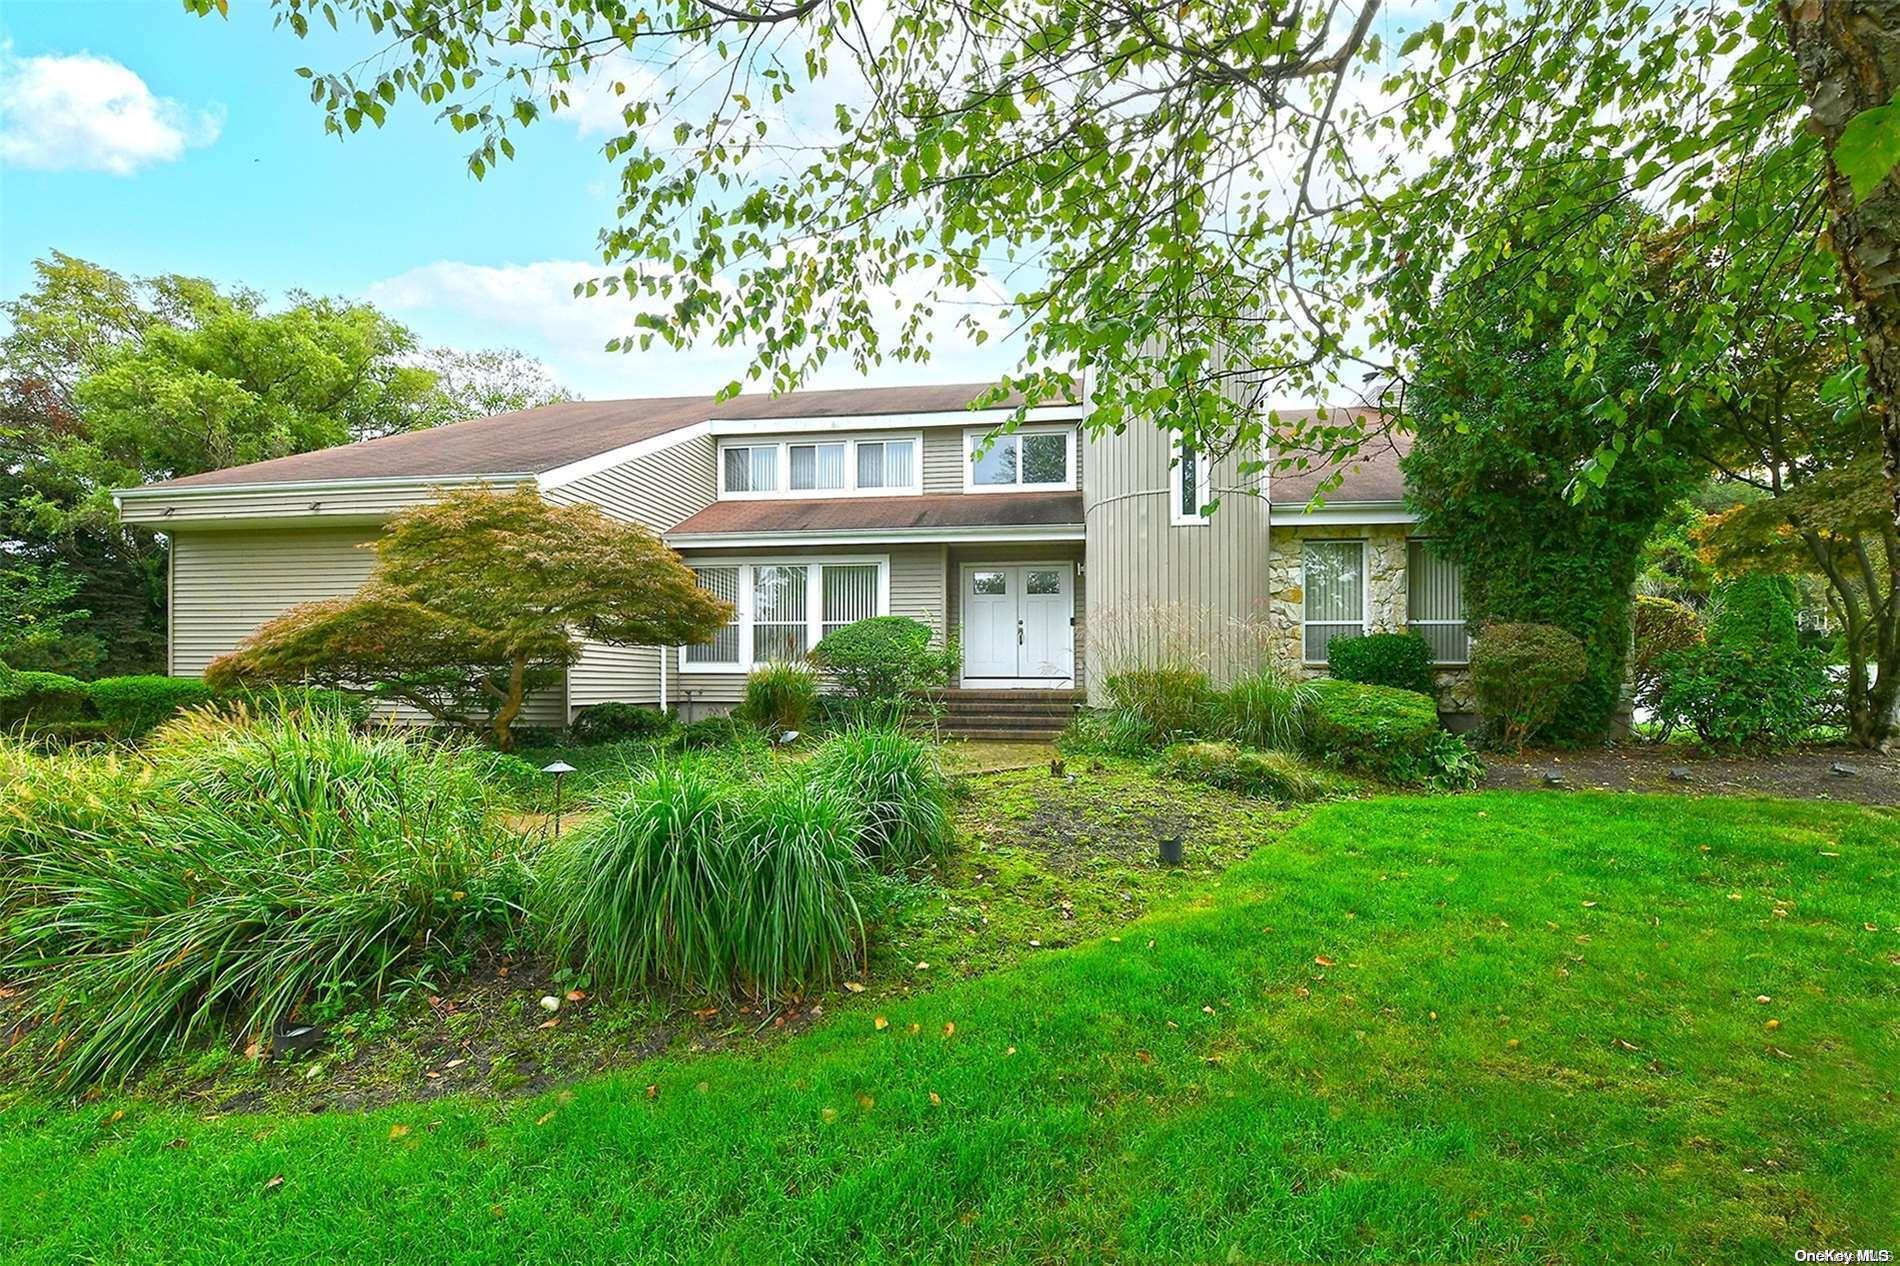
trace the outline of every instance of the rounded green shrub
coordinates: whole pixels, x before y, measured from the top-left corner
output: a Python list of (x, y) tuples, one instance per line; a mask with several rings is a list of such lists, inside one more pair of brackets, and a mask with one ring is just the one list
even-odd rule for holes
[(660, 737), (673, 726), (672, 718), (657, 709), (625, 702), (611, 701), (584, 707), (575, 716), (570, 726), (570, 735), (577, 741), (590, 745)]
[(817, 703), (817, 678), (808, 666), (794, 662), (775, 662), (754, 669), (747, 677), (743, 701), (737, 712), (745, 721), (761, 727), (771, 736), (793, 731), (804, 731)]
[(826, 634), (811, 652), (811, 660), (844, 694), (857, 701), (888, 702), (906, 699), (953, 684), (960, 668), (960, 655), (954, 642), (933, 646), (930, 626), (909, 617), (879, 616), (857, 621)]
[(1687, 728), (1709, 747), (1781, 750), (1796, 744), (1823, 718), (1825, 707), (1838, 689), (1828, 676), (1822, 654), (1805, 648), (1713, 640), (1662, 655), (1653, 711), (1665, 732)]
[(1362, 637), (1333, 639), (1327, 649), (1329, 674), (1336, 679), (1403, 689), (1435, 697), (1431, 647), (1423, 638), (1411, 633), (1373, 633)]
[(139, 739), (179, 712), (208, 703), (214, 698), (211, 689), (198, 679), (153, 675), (104, 678), (91, 682), (86, 691), (93, 711), (117, 738)]
[(1380, 686), (1323, 679), (1314, 682), (1315, 700), (1308, 712), (1307, 743), (1309, 752), (1343, 768), (1396, 784), (1455, 791), (1473, 786), (1482, 768), (1461, 739), (1442, 730), (1432, 700), (1415, 692)]
[(944, 857), (953, 841), (948, 808), (948, 785), (932, 749), (923, 741), (892, 729), (857, 728), (832, 737), (815, 753), (806, 770), (814, 783), (855, 808), (860, 817), (859, 852), (866, 862), (886, 871)]
[(1584, 679), (1590, 667), (1583, 641), (1562, 629), (1548, 624), (1506, 623), (1486, 625), (1475, 640), (1471, 651), (1470, 678), (1478, 706), (1490, 733), (1513, 746), (1553, 724), (1569, 690)]
[(1162, 775), (1179, 780), (1203, 783), (1253, 796), (1285, 802), (1306, 802), (1349, 792), (1354, 784), (1342, 776), (1316, 768), (1285, 752), (1248, 750), (1229, 743), (1201, 742), (1174, 745), (1165, 753), (1159, 767)]
[(60, 673), (15, 670), (0, 662), (0, 727), (27, 724), (89, 720), (89, 697), (86, 683)]

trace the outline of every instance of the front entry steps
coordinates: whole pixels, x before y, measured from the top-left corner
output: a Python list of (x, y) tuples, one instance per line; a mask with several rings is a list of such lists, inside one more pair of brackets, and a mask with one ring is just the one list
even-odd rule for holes
[(1029, 742), (1048, 742), (1062, 733), (1085, 701), (1085, 691), (1073, 689), (958, 689), (941, 691), (934, 697), (943, 710), (939, 728), (944, 736), (963, 739)]

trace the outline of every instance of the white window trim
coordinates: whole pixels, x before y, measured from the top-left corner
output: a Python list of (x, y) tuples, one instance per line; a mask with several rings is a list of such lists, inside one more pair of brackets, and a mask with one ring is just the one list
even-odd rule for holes
[[(1175, 526), (1206, 527), (1211, 522), (1209, 515), (1200, 511), (1190, 514), (1182, 511), (1183, 477), (1185, 467), (1182, 456), (1182, 437), (1177, 433), (1171, 440), (1171, 456), (1169, 497), (1170, 525)], [(1211, 497), (1212, 456), (1204, 450), (1197, 450), (1193, 458), (1200, 506), (1204, 507), (1216, 498)]]
[[(717, 495), (720, 500), (769, 500), (922, 495), (923, 433), (912, 431), (861, 437), (839, 437), (822, 433), (768, 438), (738, 438), (717, 444), (715, 459)], [(913, 447), (912, 482), (902, 487), (858, 488), (858, 443), (882, 443), (909, 440)], [(794, 490), (789, 487), (790, 473), (789, 447), (842, 443), (846, 449), (844, 461), (845, 484), (842, 488)], [(778, 450), (777, 468), (780, 487), (767, 491), (731, 491), (726, 485), (725, 452), (730, 448), (753, 448), (774, 447)]]
[(1015, 431), (998, 434), (998, 442), (1013, 436), (1060, 434), (1066, 438), (1067, 452), (1067, 478), (1061, 482), (1021, 483), (1020, 455), (1017, 471), (1018, 483), (996, 485), (978, 484), (974, 481), (974, 460), (977, 452), (994, 432), (988, 429), (976, 428), (965, 429), (964, 436), (963, 484), (965, 493), (984, 494), (1035, 491), (1074, 491), (1077, 487), (1077, 432), (1073, 426), (1043, 425), (1021, 427)]
[(808, 554), (689, 558), (682, 560), (688, 568), (737, 567), (737, 598), (738, 660), (724, 663), (688, 663), (688, 648), (683, 645), (675, 650), (680, 673), (693, 675), (746, 674), (760, 666), (753, 658), (754, 624), (754, 571), (761, 566), (802, 566), (807, 568), (807, 604), (808, 646), (816, 646), (823, 634), (823, 566), (875, 565), (879, 568), (875, 616), (890, 614), (890, 555), (812, 555)]
[[(1410, 591), (1412, 581), (1410, 548), (1414, 543), (1426, 545), (1443, 538), (1421, 537), (1407, 537), (1407, 627), (1418, 626), (1440, 627), (1451, 626), (1463, 628), (1468, 624), (1467, 616), (1461, 615), (1454, 619), (1428, 619), (1414, 618), (1411, 612)], [(1467, 653), (1465, 659), (1432, 660), (1433, 667), (1463, 667), (1469, 665), (1469, 636), (1466, 637)], [(1462, 582), (1459, 590), (1462, 598)]]
[[(1359, 547), (1361, 559), (1361, 620), (1362, 636), (1370, 634), (1371, 626), (1370, 580), (1367, 559), (1368, 540), (1362, 537), (1341, 537), (1337, 538), (1310, 538), (1301, 540), (1301, 579), (1300, 646), (1303, 666), (1325, 666), (1328, 662), (1327, 658), (1316, 659), (1306, 658), (1306, 630), (1308, 625), (1304, 553), (1306, 546), (1325, 544), (1351, 544)], [(1321, 621), (1325, 624), (1343, 624), (1347, 621)]]

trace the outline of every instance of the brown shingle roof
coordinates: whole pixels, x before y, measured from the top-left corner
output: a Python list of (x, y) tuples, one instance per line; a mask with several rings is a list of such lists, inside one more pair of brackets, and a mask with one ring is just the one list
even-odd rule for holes
[(146, 487), (185, 488), (386, 478), (393, 479), (540, 473), (716, 417), (790, 419), (813, 417), (949, 412), (963, 409), (989, 389), (988, 384), (966, 384), (809, 391), (775, 397), (743, 396), (719, 405), (707, 396), (560, 403), (180, 478)]
[(739, 500), (718, 501), (676, 525), (666, 535), (701, 534), (743, 534), (811, 531), (933, 529), (980, 527), (1081, 525), (1084, 517), (1080, 492), (1032, 492), (987, 494), (936, 494), (916, 496)]
[[(1312, 462), (1305, 469), (1276, 467), (1269, 472), (1269, 499), (1275, 507), (1305, 506), (1326, 478), (1344, 468), (1341, 484), (1324, 494), (1325, 506), (1354, 502), (1400, 502), (1404, 496), (1404, 478), (1398, 461), (1412, 448), (1412, 435), (1383, 432), (1366, 437), (1359, 454), (1343, 462)], [(1304, 450), (1296, 445), (1280, 449), (1278, 456), (1298, 459)]]

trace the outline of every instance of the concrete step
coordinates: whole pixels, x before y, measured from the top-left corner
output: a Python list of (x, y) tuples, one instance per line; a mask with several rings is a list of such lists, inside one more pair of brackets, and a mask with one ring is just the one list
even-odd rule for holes
[(947, 725), (941, 728), (943, 735), (948, 738), (981, 741), (993, 741), (1039, 743), (1051, 742), (1062, 733), (1062, 729), (1033, 729), (1025, 727), (994, 728), (974, 727), (953, 727)]

